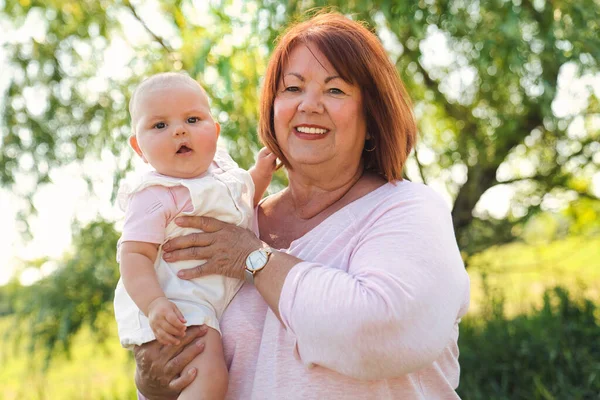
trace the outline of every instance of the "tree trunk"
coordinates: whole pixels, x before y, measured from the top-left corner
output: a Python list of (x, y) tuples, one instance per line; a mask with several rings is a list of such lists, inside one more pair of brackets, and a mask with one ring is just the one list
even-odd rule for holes
[(496, 183), (496, 167), (481, 168), (476, 166), (469, 168), (467, 172), (468, 178), (465, 184), (460, 188), (453, 207), (452, 214), (453, 223), (456, 235), (460, 240), (465, 229), (469, 226), (473, 219), (473, 210), (481, 196), (486, 191)]

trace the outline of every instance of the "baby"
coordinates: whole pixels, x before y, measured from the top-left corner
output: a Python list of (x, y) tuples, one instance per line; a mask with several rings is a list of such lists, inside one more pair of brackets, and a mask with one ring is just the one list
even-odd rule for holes
[(177, 277), (178, 270), (198, 266), (198, 261), (167, 263), (162, 258), (161, 245), (168, 239), (189, 233), (191, 229), (178, 227), (173, 220), (180, 215), (203, 215), (212, 217), (250, 229), (254, 208), (269, 185), (275, 166), (275, 156), (265, 149), (260, 152), (255, 166), (247, 172), (239, 168), (225, 151), (217, 148), (220, 126), (211, 116), (208, 97), (201, 86), (189, 76), (177, 73), (161, 73), (143, 81), (135, 91), (129, 105), (133, 131), (130, 144), (137, 154), (155, 170), (124, 183), (119, 190), (118, 201), (127, 214), (119, 243), (118, 260), (120, 264), (121, 278), (116, 289), (114, 305), (121, 344), (128, 348), (157, 339), (163, 345), (178, 344), (187, 326), (205, 324), (209, 327), (204, 351), (185, 368), (195, 367), (198, 371), (196, 379), (181, 394), (179, 399), (223, 399), (227, 391), (228, 377), (219, 330), (219, 317), (242, 284), (239, 280), (216, 275), (193, 280), (183, 280)]

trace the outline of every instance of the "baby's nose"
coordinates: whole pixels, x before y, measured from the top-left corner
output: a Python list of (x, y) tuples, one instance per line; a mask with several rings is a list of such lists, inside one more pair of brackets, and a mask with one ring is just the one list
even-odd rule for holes
[(173, 131), (173, 135), (175, 136), (184, 135), (186, 132), (185, 127), (182, 125), (184, 124), (180, 124), (176, 126), (175, 126)]

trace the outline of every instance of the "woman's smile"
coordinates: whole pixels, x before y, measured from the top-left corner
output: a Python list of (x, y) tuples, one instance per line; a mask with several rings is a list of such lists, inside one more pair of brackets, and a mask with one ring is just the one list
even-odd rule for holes
[(330, 130), (321, 126), (304, 124), (294, 127), (294, 133), (298, 138), (306, 140), (316, 140), (323, 139), (330, 131)]

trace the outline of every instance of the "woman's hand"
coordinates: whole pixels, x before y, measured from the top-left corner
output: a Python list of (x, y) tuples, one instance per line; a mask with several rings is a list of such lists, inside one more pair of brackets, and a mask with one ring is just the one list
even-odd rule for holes
[(179, 345), (163, 345), (156, 341), (149, 342), (135, 347), (133, 351), (137, 366), (135, 380), (138, 389), (148, 399), (167, 399), (176, 398), (181, 391), (193, 381), (197, 373), (197, 369), (191, 368), (186, 374), (180, 375), (184, 368), (199, 354), (204, 350), (204, 344), (202, 339), (198, 339), (205, 335), (208, 327), (204, 326), (192, 326), (187, 329), (185, 335), (181, 340)]
[(175, 221), (179, 226), (199, 229), (203, 231), (171, 239), (163, 245), (163, 258), (169, 262), (185, 260), (206, 260), (205, 264), (192, 268), (179, 271), (178, 276), (183, 279), (190, 279), (213, 274), (217, 274), (240, 279), (244, 279), (244, 269), (246, 257), (253, 251), (263, 246), (261, 240), (257, 238), (255, 234), (249, 230), (208, 217), (188, 216), (190, 217), (178, 217)]

